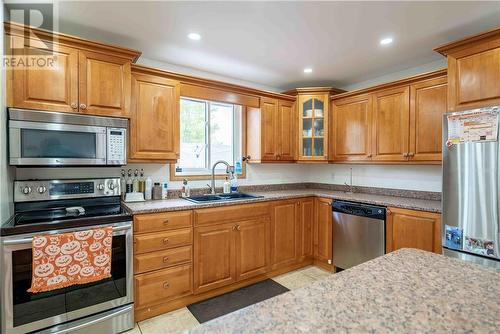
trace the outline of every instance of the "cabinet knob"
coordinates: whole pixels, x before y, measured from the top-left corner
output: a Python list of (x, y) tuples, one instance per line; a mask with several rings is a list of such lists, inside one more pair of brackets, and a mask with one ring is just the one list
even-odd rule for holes
[(241, 229), (240, 225), (236, 225), (236, 230), (240, 231)]
[(169, 261), (169, 257), (167, 256), (163, 258), (163, 263), (167, 263)]
[(368, 158), (372, 158), (372, 154), (368, 154), (367, 156)]
[(71, 108), (75, 109), (79, 108), (78, 107), (77, 103), (74, 103), (74, 102), (70, 104)]
[(163, 244), (166, 244), (164, 245), (168, 244), (169, 240), (168, 238), (164, 238), (163, 240)]
[(85, 110), (87, 108), (86, 104), (82, 104), (84, 103), (80, 104), (80, 109)]
[(404, 152), (406, 153), (403, 153), (403, 157), (407, 158), (409, 156), (408, 153)]
[(415, 153), (413, 152), (409, 152), (408, 155), (410, 157), (414, 157)]
[(386, 211), (387, 215), (391, 215), (392, 213), (390, 209), (388, 207)]
[(168, 225), (169, 221), (169, 219), (167, 219), (163, 221), (163, 225)]
[(164, 290), (165, 289), (168, 289), (169, 287), (169, 283), (167, 282), (166, 281), (163, 285)]

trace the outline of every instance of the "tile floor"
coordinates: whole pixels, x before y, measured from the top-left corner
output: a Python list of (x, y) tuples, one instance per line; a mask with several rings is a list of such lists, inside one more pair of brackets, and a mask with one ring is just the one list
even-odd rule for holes
[[(199, 323), (186, 307), (139, 322), (133, 329), (124, 333), (125, 334), (163, 334), (178, 333), (192, 328), (199, 325)], [(333, 274), (313, 266), (306, 267), (272, 278), (275, 281), (291, 290), (297, 289), (307, 285), (317, 280), (327, 277)]]

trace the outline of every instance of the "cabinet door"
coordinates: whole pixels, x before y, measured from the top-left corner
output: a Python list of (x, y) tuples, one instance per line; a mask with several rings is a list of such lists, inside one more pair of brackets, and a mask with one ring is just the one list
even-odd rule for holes
[(372, 117), (372, 95), (361, 95), (355, 97), (338, 100), (333, 102), (333, 118), (332, 122), (333, 136), (333, 161), (347, 161), (354, 160), (358, 161), (367, 160), (371, 160), (371, 143), (372, 139), (371, 135)]
[(332, 210), (331, 206), (332, 200), (321, 198), (316, 198), (315, 209), (314, 242), (314, 259), (327, 263), (332, 260)]
[(299, 257), (300, 247), (300, 239), (299, 237), (300, 229), (299, 208), (300, 202), (296, 200), (278, 201), (274, 206), (272, 210), (271, 235), (271, 261), (273, 270), (294, 264)]
[(79, 110), (89, 114), (107, 116), (128, 117), (130, 112), (131, 72), (131, 64), (129, 60), (98, 53), (86, 51), (79, 51)]
[(374, 150), (372, 160), (399, 161), (404, 161), (407, 159), (409, 134), (409, 86), (396, 88), (382, 91), (374, 94), (373, 111), (372, 146)]
[(328, 118), (328, 94), (322, 94), (320, 95), (300, 95), (298, 100), (299, 110), (299, 150), (298, 159), (301, 161), (323, 161), (327, 160), (328, 144), (327, 140)]
[(236, 257), (236, 280), (243, 280), (261, 274), (265, 274), (268, 270), (270, 255), (270, 218), (260, 218), (246, 221), (238, 222), (235, 233)]
[(279, 115), (277, 137), (276, 139), (278, 144), (278, 160), (283, 161), (291, 161), (295, 160), (295, 146), (296, 140), (295, 121), (294, 123), (295, 116), (294, 107), (294, 103), (290, 101), (279, 101), (278, 106), (278, 113)]
[(178, 81), (171, 80), (152, 75), (142, 74), (132, 74), (132, 103), (130, 125), (130, 151), (129, 158), (134, 159), (159, 160), (176, 160), (180, 154), (179, 139), (180, 124), (179, 121), (179, 107), (180, 85)]
[(441, 214), (426, 212), (395, 208), (388, 208), (386, 223), (386, 253), (402, 248), (416, 248), (437, 253), (441, 253)]
[(498, 36), (495, 40), (478, 45), (472, 45), (470, 47), (448, 55), (448, 87), (449, 107), (450, 111), (462, 110), (500, 104), (500, 39)]
[(272, 161), (277, 160), (277, 146), (278, 115), (278, 101), (274, 99), (261, 98), (261, 160), (266, 161)]
[[(28, 54), (31, 52), (36, 52), (47, 59), (47, 65), (53, 65), (39, 68), (33, 67), (17, 68), (10, 71), (11, 81), (9, 86), (7, 102), (9, 106), (23, 108), (65, 112), (78, 112), (78, 50), (54, 44), (52, 50), (46, 50), (42, 42), (26, 39), (27, 42), (21, 52), (14, 53), (14, 55), (21, 54)], [(12, 36), (12, 43), (21, 48), (25, 39)]]
[(428, 161), (440, 161), (442, 148), (442, 121), (443, 115), (447, 110), (447, 79), (444, 77), (416, 83), (410, 87), (410, 132), (409, 155), (409, 160)]
[(301, 254), (300, 254), (302, 258), (313, 257), (313, 232), (314, 210), (314, 198), (307, 199), (301, 200), (300, 207), (301, 241)]
[(234, 231), (236, 223), (226, 223), (211, 226), (195, 227), (194, 232), (194, 289), (195, 293), (199, 293), (236, 282), (235, 258)]

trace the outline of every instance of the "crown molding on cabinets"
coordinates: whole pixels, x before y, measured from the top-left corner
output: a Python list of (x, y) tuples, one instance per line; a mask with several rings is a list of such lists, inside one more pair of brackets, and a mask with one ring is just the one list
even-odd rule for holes
[(74, 36), (42, 29), (32, 27), (13, 22), (4, 22), (4, 26), (5, 34), (13, 36), (30, 36), (30, 38), (34, 37), (51, 42), (56, 42), (57, 44), (71, 47), (83, 50), (102, 53), (109, 55), (127, 59), (132, 62), (136, 62), (141, 55), (140, 51), (124, 47), (111, 45)]
[(437, 47), (433, 50), (445, 56), (451, 53), (454, 53), (461, 50), (465, 48), (469, 48), (474, 45), (479, 44), (487, 43), (491, 43), (491, 48), (495, 48), (499, 47), (500, 27), (475, 35), (469, 36), (453, 42), (451, 42)]

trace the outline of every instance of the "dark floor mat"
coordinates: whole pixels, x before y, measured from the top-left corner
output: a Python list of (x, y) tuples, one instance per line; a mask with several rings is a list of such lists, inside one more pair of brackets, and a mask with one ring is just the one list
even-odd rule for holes
[(289, 291), (287, 288), (270, 279), (265, 280), (260, 282), (231, 292), (196, 303), (186, 306), (189, 310), (200, 323), (203, 323), (245, 307), (259, 302)]

